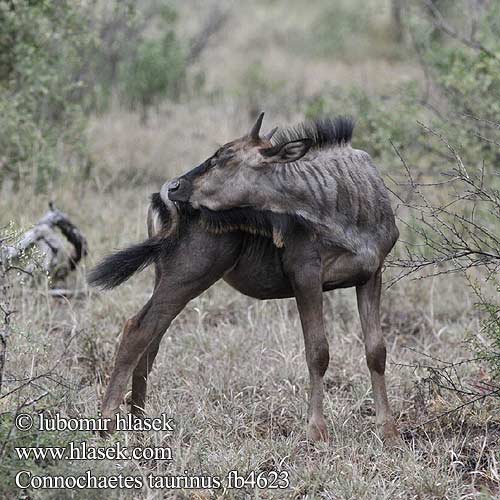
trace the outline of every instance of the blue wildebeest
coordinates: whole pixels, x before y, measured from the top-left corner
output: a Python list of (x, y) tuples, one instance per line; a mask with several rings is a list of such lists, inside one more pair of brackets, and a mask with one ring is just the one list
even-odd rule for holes
[(122, 402), (128, 381), (132, 375), (132, 413), (142, 414), (145, 402), (147, 380), (162, 337), (171, 322), (187, 303), (221, 278), (242, 293), (260, 299), (295, 297), (301, 321), (310, 380), (308, 436), (311, 440), (328, 440), (328, 434), (323, 412), (323, 378), (329, 363), (329, 349), (323, 317), (323, 292), (344, 287), (356, 287), (358, 306), (376, 408), (376, 420), (385, 438), (396, 438), (397, 432), (387, 399), (385, 377), (386, 352), (379, 317), (382, 264), (399, 236), (386, 188), (368, 153), (350, 146), (354, 124), (346, 117), (312, 122), (260, 136), (262, 113), (249, 134), (224, 145), (198, 167), (167, 183), (153, 196), (148, 215), (149, 240), (108, 256), (90, 274), (90, 283), (109, 289), (122, 283), (135, 272), (153, 263), (155, 268), (155, 284), (152, 296), (139, 313), (126, 322), (102, 408), (103, 417), (113, 417)]

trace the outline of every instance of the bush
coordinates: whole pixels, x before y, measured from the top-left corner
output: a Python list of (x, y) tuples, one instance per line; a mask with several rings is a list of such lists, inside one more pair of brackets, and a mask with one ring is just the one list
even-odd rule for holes
[[(500, 314), (498, 300), (486, 298), (492, 287), (492, 280), (500, 269), (500, 242), (497, 236), (500, 231), (500, 179), (497, 173), (497, 167), (500, 156), (500, 103), (498, 97), (500, 86), (500, 5), (496, 2), (481, 4), (455, 2), (454, 8), (461, 12), (473, 9), (468, 16), (456, 17), (440, 8), (440, 3), (430, 4), (423, 11), (413, 10), (410, 19), (416, 45), (439, 99), (434, 103), (426, 101), (433, 113), (428, 131), (440, 145), (440, 158), (433, 161), (441, 164), (442, 179), (448, 181), (438, 189), (449, 194), (447, 204), (429, 204), (425, 211), (433, 214), (427, 227), (418, 226), (421, 235), (432, 239), (432, 256), (428, 262), (446, 263), (447, 269), (466, 272), (479, 299), (478, 308), (483, 313), (482, 328), (484, 342), (475, 344), (476, 354), (487, 361), (492, 376), (500, 374)], [(477, 19), (477, 29), (471, 29), (469, 17)], [(437, 38), (428, 35), (437, 30), (442, 36)], [(498, 293), (498, 285), (493, 289)]]
[[(422, 149), (418, 142), (418, 128), (415, 123), (415, 118), (425, 116), (418, 104), (418, 89), (415, 83), (409, 83), (391, 91), (391, 96), (370, 96), (361, 89), (353, 89), (346, 91), (339, 89), (334, 89), (327, 93), (323, 93), (309, 100), (306, 105), (305, 112), (306, 118), (312, 119), (333, 114), (343, 114), (352, 115), (356, 120), (356, 127), (354, 139), (356, 147), (365, 149), (380, 163), (381, 167), (387, 166), (393, 175), (394, 170), (391, 165), (395, 163), (394, 152), (389, 146), (391, 142), (412, 155), (421, 159)], [(410, 116), (414, 119), (406, 118)]]
[(167, 97), (174, 100), (179, 97), (182, 85), (185, 79), (186, 57), (172, 27), (175, 21), (175, 12), (168, 10), (161, 15), (163, 35), (159, 38), (148, 39), (140, 41), (135, 56), (129, 60), (123, 61), (120, 67), (120, 78), (123, 94), (127, 103), (133, 108), (140, 107), (143, 121), (146, 121), (149, 108), (158, 103), (161, 98)]
[(19, 0), (15, 2), (0, 0), (0, 113), (2, 117), (0, 124), (0, 160), (2, 167), (0, 174), (0, 182), (8, 176), (18, 184), (26, 175), (32, 175), (39, 191), (44, 190), (49, 180), (53, 178), (70, 164), (81, 161), (83, 150), (83, 113), (80, 105), (74, 97), (81, 84), (79, 77), (82, 63), (80, 56), (92, 41), (85, 29), (85, 15), (79, 2), (64, 0), (59, 2)]
[[(476, 283), (471, 283), (478, 299), (476, 306), (483, 314), (481, 325), (481, 340), (473, 339), (472, 346), (475, 351), (481, 359), (485, 360), (490, 369), (492, 379), (497, 381), (500, 376), (500, 302), (493, 297), (487, 297), (482, 289), (480, 284)], [(500, 291), (500, 285), (497, 281), (495, 289), (497, 295)]]

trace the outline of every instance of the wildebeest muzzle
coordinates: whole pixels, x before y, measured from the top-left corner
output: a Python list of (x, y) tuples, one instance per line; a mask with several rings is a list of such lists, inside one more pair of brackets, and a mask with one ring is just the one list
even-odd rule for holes
[(192, 185), (191, 181), (181, 177), (171, 181), (168, 185), (168, 197), (171, 201), (182, 202), (188, 202), (190, 197), (192, 193)]

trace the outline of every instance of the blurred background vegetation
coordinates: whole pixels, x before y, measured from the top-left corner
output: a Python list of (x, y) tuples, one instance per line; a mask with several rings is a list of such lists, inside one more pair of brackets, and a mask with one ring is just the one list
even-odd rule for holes
[[(277, 0), (245, 6), (228, 2), (207, 3), (166, 0), (72, 2), (68, 1), (0, 1), (0, 33), (1, 179), (18, 183), (28, 176), (40, 191), (47, 190), (47, 182), (67, 172), (89, 177), (92, 161), (84, 134), (89, 118), (117, 109), (133, 109), (146, 124), (150, 111), (160, 115), (169, 103), (195, 102), (216, 105), (222, 101), (236, 101), (239, 113), (252, 116), (261, 109), (310, 118), (333, 113), (350, 113), (358, 119), (358, 143), (384, 162), (395, 160), (389, 141), (404, 149), (409, 158), (431, 166), (440, 160), (432, 140), (416, 124), (421, 119), (454, 142), (469, 159), (497, 160), (497, 146), (490, 136), (500, 111), (499, 90), (499, 3), (491, 1), (474, 2), (438, 0), (419, 1), (387, 0), (320, 2), (313, 10), (296, 0), (290, 2), (290, 12), (284, 17), (286, 6)], [(234, 33), (233, 24), (241, 23), (241, 33)]]
[[(393, 196), (402, 235), (392, 263), (395, 279), (454, 271), (465, 275), (475, 295), (483, 329), (468, 348), (484, 362), (492, 381), (500, 369), (500, 314), (498, 298), (498, 265), (500, 261), (500, 2), (493, 0), (257, 0), (249, 2), (222, 0), (0, 0), (0, 228), (13, 219), (20, 226), (34, 223), (47, 199), (61, 200), (65, 212), (76, 214), (92, 248), (108, 249), (144, 236), (144, 210), (149, 192), (158, 190), (164, 181), (196, 164), (221, 143), (243, 133), (259, 111), (265, 110), (267, 128), (333, 114), (353, 115), (357, 121), (353, 146), (367, 150), (376, 161)], [(124, 228), (124, 213), (131, 217)]]

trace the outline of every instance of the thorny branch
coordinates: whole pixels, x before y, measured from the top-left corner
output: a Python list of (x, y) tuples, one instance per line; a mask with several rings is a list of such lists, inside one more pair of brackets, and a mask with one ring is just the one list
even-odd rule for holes
[[(423, 130), (437, 138), (450, 152), (454, 160), (454, 164), (450, 171), (440, 173), (444, 179), (437, 182), (424, 182), (416, 179), (402, 154), (394, 144), (392, 145), (402, 163), (406, 173), (407, 182), (399, 183), (393, 180), (399, 189), (404, 188), (407, 192), (407, 196), (395, 195), (398, 199), (398, 210), (405, 213), (399, 217), (399, 224), (407, 229), (412, 241), (403, 241), (403, 255), (388, 261), (388, 266), (399, 269), (399, 274), (389, 283), (389, 287), (402, 279), (411, 275), (416, 279), (448, 273), (462, 272), (468, 269), (479, 267), (487, 271), (488, 279), (500, 270), (500, 237), (495, 232), (494, 223), (500, 221), (500, 192), (492, 181), (495, 173), (487, 170), (484, 163), (479, 167), (466, 167), (459, 153), (446, 138), (428, 126), (420, 123)], [(442, 196), (445, 189), (448, 196)]]
[(468, 406), (492, 396), (500, 395), (500, 388), (496, 388), (490, 392), (476, 396), (476, 397), (461, 404), (434, 417), (431, 418), (407, 430), (406, 432), (410, 432), (436, 421), (446, 416), (454, 413)]
[(454, 362), (450, 362), (406, 346), (406, 349), (412, 350), (418, 354), (430, 359), (432, 363), (416, 363), (412, 364), (402, 363), (394, 363), (397, 367), (411, 368), (415, 371), (420, 370), (425, 370), (429, 376), (422, 379), (422, 382), (439, 391), (443, 390), (452, 392), (458, 396), (462, 402), (454, 407), (424, 421), (406, 430), (406, 432), (411, 432), (419, 428), (439, 420), (446, 416), (453, 414), (466, 407), (490, 397), (494, 397), (500, 395), (500, 386), (484, 381), (473, 385), (464, 383), (461, 379), (457, 368), (463, 365), (488, 360), (489, 356), (481, 356)]
[[(475, 274), (465, 273), (467, 279), (480, 275), (495, 282), (500, 268), (500, 237), (497, 232), (500, 221), (500, 178), (495, 164), (488, 165), (475, 159), (464, 160), (458, 147), (435, 128), (417, 122), (429, 140), (424, 139), (427, 145), (418, 142), (423, 151), (429, 152), (439, 161), (444, 159), (447, 170), (442, 169), (437, 180), (430, 168), (426, 173), (411, 167), (397, 147), (391, 143), (404, 169), (405, 182), (391, 180), (397, 188), (390, 190), (397, 200), (398, 222), (406, 237), (400, 240), (400, 255), (386, 263), (397, 271), (397, 275), (389, 282), (388, 287), (407, 277), (418, 279), (450, 273), (461, 273), (473, 269)], [(398, 364), (407, 368), (422, 369), (428, 374), (421, 380), (433, 390), (452, 392), (462, 401), (458, 406), (422, 422), (408, 431), (424, 426), (484, 399), (500, 396), (500, 385), (482, 379), (466, 384), (461, 380), (458, 367), (468, 363), (484, 361), (497, 366), (499, 350), (486, 349), (481, 356), (453, 363), (434, 358), (428, 354), (418, 353), (432, 359), (432, 363)], [(424, 70), (427, 85), (422, 104), (441, 122), (452, 125), (463, 124), (470, 135), (478, 139), (478, 145), (487, 144), (490, 149), (500, 146), (500, 141), (494, 135), (500, 128), (500, 122), (477, 115), (465, 102), (461, 108), (431, 104), (434, 86), (438, 86), (414, 37), (414, 33), (410, 30), (415, 51)], [(462, 44), (498, 62), (500, 56), (477, 39), (477, 19), (473, 19), (470, 33), (461, 33), (445, 19), (434, 0), (421, 0), (434, 28)], [(492, 306), (497, 315), (490, 320), (498, 324), (498, 309), (479, 296), (479, 306), (484, 306), (490, 316)], [(440, 88), (441, 92), (448, 96), (446, 88)]]

